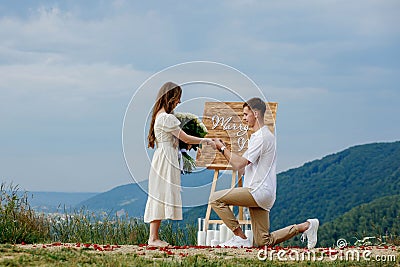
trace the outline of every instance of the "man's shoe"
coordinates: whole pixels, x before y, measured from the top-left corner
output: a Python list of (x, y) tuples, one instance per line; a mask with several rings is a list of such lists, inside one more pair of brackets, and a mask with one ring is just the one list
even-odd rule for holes
[(239, 247), (237, 248), (244, 247), (252, 247), (251, 242), (248, 238), (246, 239), (244, 239), (238, 236), (234, 235), (231, 239), (219, 245), (219, 246), (224, 247)]
[(302, 234), (301, 239), (304, 242), (307, 237), (307, 245), (308, 249), (312, 249), (316, 246), (317, 240), (317, 233), (319, 225), (319, 220), (317, 219), (309, 219), (307, 220), (310, 224), (309, 228)]

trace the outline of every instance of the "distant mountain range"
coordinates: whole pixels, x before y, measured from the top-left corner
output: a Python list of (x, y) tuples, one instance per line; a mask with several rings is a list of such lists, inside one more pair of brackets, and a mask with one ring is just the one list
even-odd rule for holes
[[(400, 236), (399, 198), (400, 192), (400, 141), (388, 143), (375, 143), (355, 146), (334, 154), (307, 163), (302, 166), (278, 174), (277, 200), (271, 211), (271, 231), (275, 230), (290, 224), (302, 222), (308, 218), (318, 217), (321, 223), (319, 245), (332, 245), (338, 237), (353, 239), (372, 234), (380, 233)], [(134, 217), (142, 217), (147, 197), (145, 192), (147, 185), (147, 181), (139, 184), (130, 184), (117, 187), (109, 191), (92, 196), (74, 206), (78, 208), (84, 206), (91, 210), (124, 213)], [(179, 224), (192, 224), (197, 222), (197, 218), (205, 216), (206, 205), (209, 195), (213, 172), (209, 170), (204, 170), (200, 172), (182, 176), (184, 206), (188, 206), (184, 211), (184, 221)], [(218, 189), (230, 187), (230, 174), (220, 176), (218, 183)], [(298, 236), (289, 245), (298, 242)]]
[(46, 192), (35, 191), (27, 193), (28, 200), (31, 207), (35, 210), (40, 212), (51, 213), (59, 211), (59, 212), (63, 212), (64, 209), (69, 210), (75, 208), (79, 203), (83, 201), (91, 198), (97, 195), (99, 193), (80, 193), (52, 192)]
[(120, 216), (127, 214), (132, 217), (142, 217), (144, 212), (144, 208), (146, 203), (147, 195), (140, 186), (146, 186), (146, 184), (135, 184), (131, 183), (133, 184), (129, 184), (116, 187), (106, 192), (98, 194), (77, 204), (76, 207), (79, 208), (83, 207), (93, 211), (100, 212), (105, 212), (109, 214), (116, 214)]
[[(84, 207), (97, 212), (116, 213), (119, 215), (127, 214), (132, 217), (143, 217), (145, 205), (147, 200), (147, 195), (148, 181), (146, 181), (119, 186), (107, 192), (101, 193), (79, 203), (75, 207), (77, 208)], [(211, 188), (211, 184), (213, 176), (213, 171), (205, 169), (201, 171), (183, 175), (181, 177), (183, 207), (187, 207), (183, 211), (189, 210), (194, 206), (198, 206), (198, 203), (207, 203)], [(230, 184), (230, 176), (224, 175), (222, 174), (218, 182), (218, 188), (227, 188)]]

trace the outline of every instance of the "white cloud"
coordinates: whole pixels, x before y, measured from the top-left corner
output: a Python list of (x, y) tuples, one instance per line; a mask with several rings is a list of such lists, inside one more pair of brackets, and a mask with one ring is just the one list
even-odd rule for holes
[[(93, 109), (113, 109), (113, 106), (105, 107), (96, 107), (98, 102), (105, 101), (108, 103), (126, 98), (126, 104), (134, 91), (139, 85), (150, 74), (139, 71), (135, 71), (131, 66), (115, 66), (107, 64), (74, 64), (76, 65), (38, 63), (36, 64), (0, 65), (0, 94), (2, 98), (2, 104), (0, 108), (0, 113), (7, 114), (9, 110), (14, 110), (13, 116), (8, 116), (11, 121), (17, 116), (22, 117), (31, 116), (35, 114), (41, 117), (73, 118), (82, 117), (85, 111), (92, 110), (92, 113), (97, 111)], [(26, 110), (29, 105), (32, 109), (27, 115)]]
[(165, 52), (158, 49), (162, 47), (167, 50), (171, 46), (173, 38), (169, 37), (171, 30), (157, 11), (148, 11), (143, 13), (132, 10), (126, 13), (122, 11), (112, 16), (99, 17), (90, 19), (79, 17), (78, 11), (74, 12), (53, 7), (40, 7), (27, 18), (3, 17), (0, 21), (0, 36), (2, 37), (3, 49), (10, 51), (14, 50), (14, 54), (25, 53), (31, 57), (36, 53), (37, 59), (40, 55), (42, 61), (46, 60), (50, 53), (59, 55), (59, 59), (63, 62), (77, 62), (86, 63), (101, 62), (124, 63), (135, 62), (139, 58), (149, 57)]
[(0, 88), (25, 92), (30, 93), (38, 93), (42, 92), (49, 93), (59, 92), (65, 97), (76, 95), (89, 96), (105, 96), (120, 95), (127, 92), (133, 86), (138, 85), (138, 81), (144, 80), (149, 73), (134, 70), (131, 66), (118, 66), (105, 63), (89, 64), (56, 64), (43, 62), (45, 63), (29, 64), (0, 65)]

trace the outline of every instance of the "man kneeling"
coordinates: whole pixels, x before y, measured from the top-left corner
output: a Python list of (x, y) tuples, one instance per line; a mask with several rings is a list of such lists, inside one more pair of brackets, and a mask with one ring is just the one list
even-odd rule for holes
[(302, 239), (308, 241), (307, 247), (310, 249), (314, 248), (317, 242), (317, 233), (319, 225), (318, 219), (309, 219), (302, 223), (289, 226), (271, 233), (269, 231), (269, 213), (275, 201), (276, 195), (276, 141), (275, 137), (264, 123), (264, 116), (266, 109), (265, 102), (258, 98), (252, 98), (243, 104), (243, 118), (254, 131), (249, 140), (247, 151), (241, 156), (229, 151), (220, 139), (213, 139), (216, 144), (216, 147), (230, 163), (234, 170), (239, 170), (239, 174), (243, 173), (244, 168), (244, 184), (242, 188), (233, 188), (215, 192), (210, 197), (210, 203), (213, 209), (217, 214), (234, 234), (233, 238), (219, 245), (223, 247), (251, 247), (253, 242), (246, 237), (242, 230), (229, 205), (248, 207), (250, 214), (255, 246), (273, 246), (289, 239), (302, 232)]

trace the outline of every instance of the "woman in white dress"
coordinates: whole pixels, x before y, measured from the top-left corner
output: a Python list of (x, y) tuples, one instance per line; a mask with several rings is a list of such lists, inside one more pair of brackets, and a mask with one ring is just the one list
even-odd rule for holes
[(178, 139), (188, 144), (199, 144), (201, 143), (211, 145), (215, 150), (215, 144), (211, 138), (200, 138), (188, 135), (180, 129), (180, 121), (173, 115), (173, 111), (180, 101), (182, 90), (179, 86), (171, 82), (167, 82), (159, 90), (156, 101), (153, 107), (152, 116), (148, 137), (148, 147), (152, 148), (156, 147), (153, 157), (149, 176), (148, 199), (146, 205), (144, 216), (144, 221), (150, 224), (150, 232), (148, 242), (148, 246), (164, 247), (170, 245), (166, 242), (159, 239), (159, 231), (161, 220), (169, 219), (174, 220), (182, 220), (182, 207), (180, 181), (180, 169), (178, 159)]

